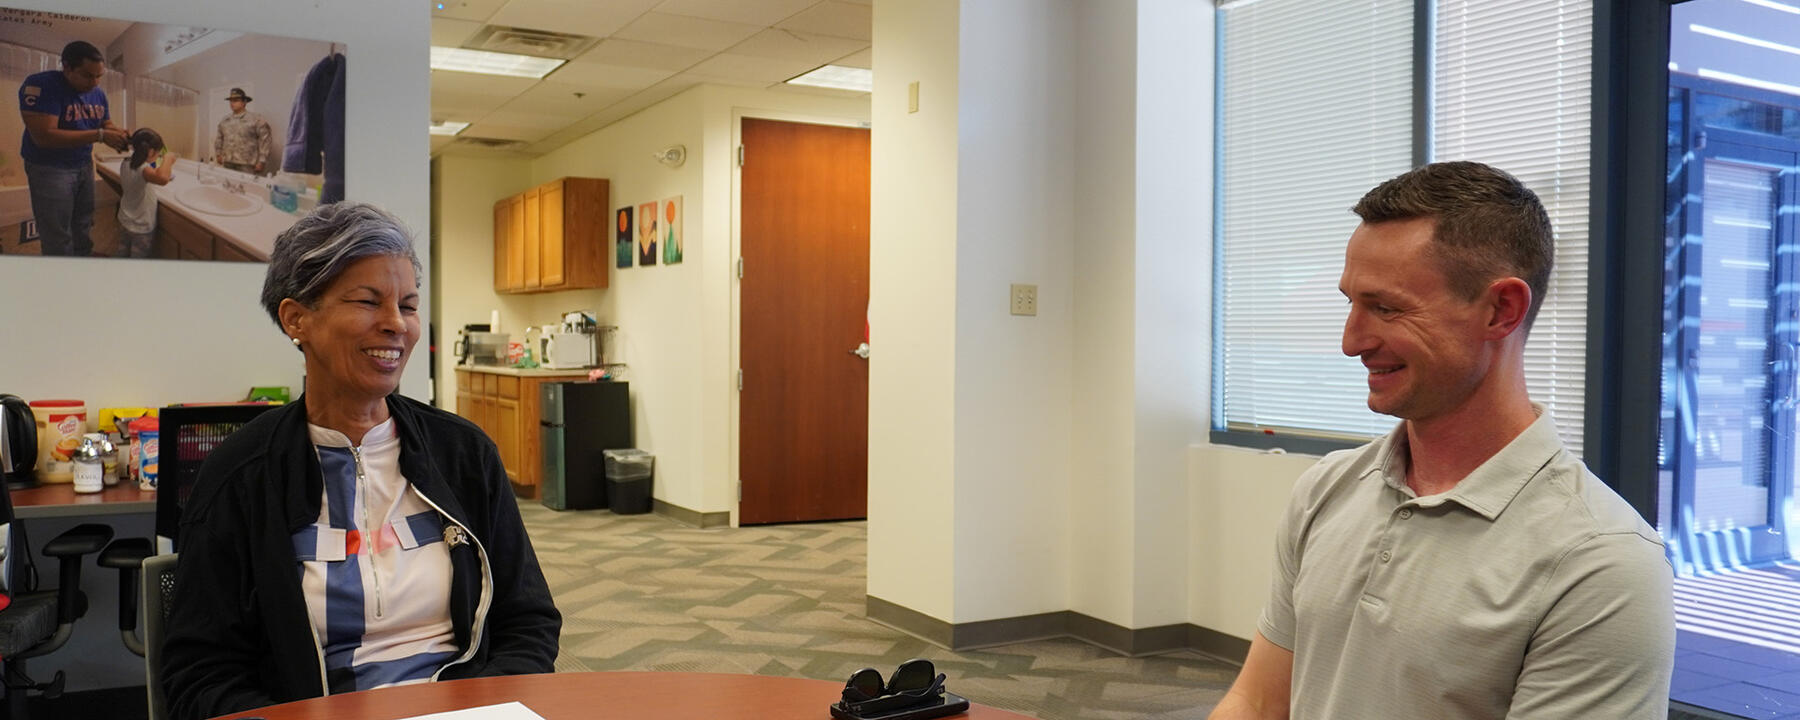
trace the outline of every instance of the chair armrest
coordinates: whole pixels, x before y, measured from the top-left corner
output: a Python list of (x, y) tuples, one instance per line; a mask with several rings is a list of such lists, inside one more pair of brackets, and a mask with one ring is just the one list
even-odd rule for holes
[(110, 526), (91, 523), (85, 523), (72, 528), (46, 543), (42, 550), (44, 555), (57, 558), (76, 557), (99, 552), (111, 541), (114, 533)]

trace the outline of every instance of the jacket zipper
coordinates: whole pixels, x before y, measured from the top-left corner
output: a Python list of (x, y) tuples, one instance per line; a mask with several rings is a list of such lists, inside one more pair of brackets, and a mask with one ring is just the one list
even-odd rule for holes
[(455, 524), (474, 545), (481, 564), (482, 580), (481, 592), (471, 630), (468, 647), (461, 656), (439, 668), (432, 676), (432, 682), (437, 681), (443, 672), (450, 667), (466, 662), (474, 656), (480, 645), (486, 617), (491, 605), (492, 595), (492, 585), (491, 570), (484, 547), (474, 533), (458, 519), (445, 511), (422, 492), (409, 486), (410, 489), (442, 516)]
[[(363, 533), (374, 532), (377, 539), (380, 534), (376, 526), (371, 522), (368, 483), (359, 449), (353, 444), (350, 448), (355, 464), (358, 483), (358, 497), (362, 510), (361, 528)], [(374, 615), (378, 618), (384, 617), (384, 607), (381, 580), (374, 552), (368, 555), (368, 567), (373, 581), (376, 607)]]
[(318, 659), (318, 665), (321, 684), (320, 688), (323, 696), (328, 696), (332, 694), (329, 686), (328, 675), (326, 671), (326, 662), (317, 628), (313, 627), (309, 619), (309, 631)]

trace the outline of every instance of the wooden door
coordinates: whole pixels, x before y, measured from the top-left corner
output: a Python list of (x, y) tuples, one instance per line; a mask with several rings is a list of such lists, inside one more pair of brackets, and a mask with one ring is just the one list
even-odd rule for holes
[(542, 238), (541, 233), (541, 188), (532, 188), (524, 193), (523, 211), (525, 215), (523, 242), (523, 288), (537, 288), (541, 286), (540, 266)]
[(541, 186), (540, 209), (540, 230), (541, 240), (540, 263), (540, 285), (544, 288), (559, 287), (565, 283), (564, 184), (561, 179)]
[(741, 173), (741, 241), (744, 266), (740, 297), (742, 391), (740, 395), (739, 476), (742, 487), (739, 521), (748, 524), (866, 517), (868, 361), (851, 352), (864, 340), (869, 290), (869, 181), (870, 135), (867, 129), (748, 119), (743, 119), (744, 162)]
[(506, 289), (517, 290), (525, 287), (524, 272), (525, 265), (524, 248), (526, 237), (526, 231), (523, 194), (508, 198), (508, 216), (509, 224), (506, 242)]

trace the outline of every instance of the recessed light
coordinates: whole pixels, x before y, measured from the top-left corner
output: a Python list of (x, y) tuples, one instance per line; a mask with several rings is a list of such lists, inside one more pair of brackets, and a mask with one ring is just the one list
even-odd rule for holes
[(429, 133), (432, 135), (438, 135), (453, 136), (458, 134), (468, 127), (469, 123), (465, 122), (443, 121), (441, 122), (433, 122), (429, 127)]
[(825, 65), (809, 72), (785, 81), (789, 84), (812, 86), (866, 92), (872, 92), (872, 70), (838, 65)]
[(430, 50), (430, 69), (540, 79), (566, 62), (565, 60), (460, 48), (432, 46)]

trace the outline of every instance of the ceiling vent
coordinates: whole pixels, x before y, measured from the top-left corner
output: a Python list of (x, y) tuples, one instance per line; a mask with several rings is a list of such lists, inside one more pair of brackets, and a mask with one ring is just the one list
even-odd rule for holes
[(599, 38), (525, 28), (488, 25), (483, 27), (462, 46), (466, 48), (550, 58), (573, 59), (591, 48), (598, 42)]
[(456, 138), (455, 143), (493, 149), (511, 149), (521, 147), (525, 145), (524, 141), (508, 139), (477, 137), (460, 136)]

